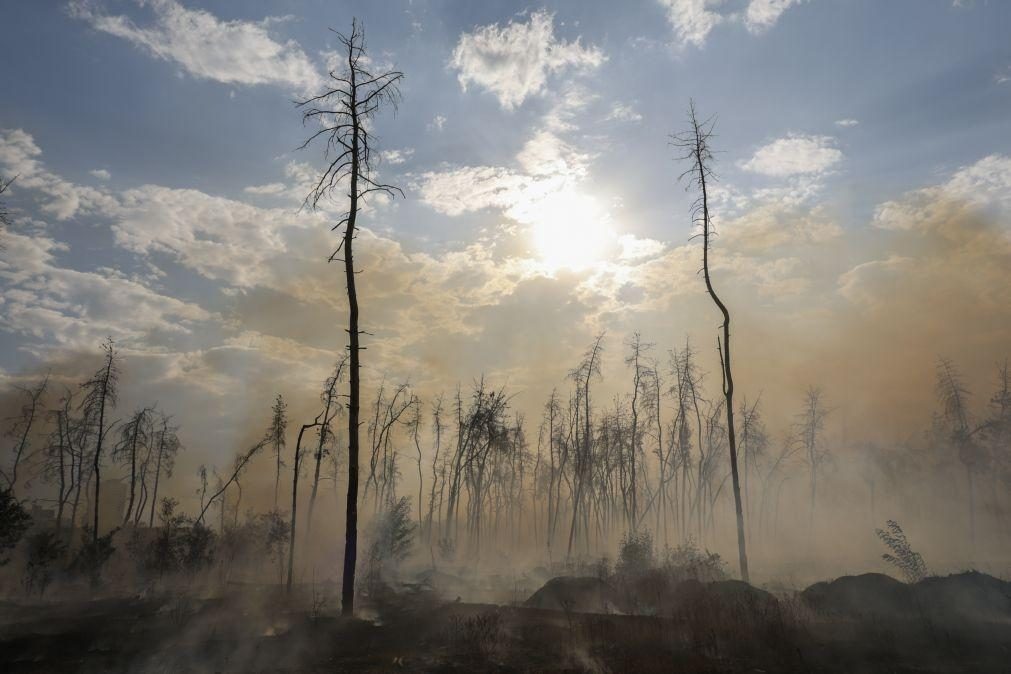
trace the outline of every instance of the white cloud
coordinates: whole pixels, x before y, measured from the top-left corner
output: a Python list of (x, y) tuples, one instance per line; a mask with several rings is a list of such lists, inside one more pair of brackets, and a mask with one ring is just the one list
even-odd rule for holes
[(311, 216), (294, 214), (288, 209), (262, 209), (241, 202), (209, 195), (193, 189), (175, 189), (153, 185), (147, 185), (121, 193), (121, 205), (107, 214), (113, 221), (112, 228), (117, 245), (139, 254), (162, 253), (209, 279), (220, 280), (234, 286), (249, 287), (260, 284), (269, 285), (273, 282), (273, 269), (267, 262), (286, 253), (285, 231), (319, 223)]
[(644, 117), (638, 112), (631, 105), (619, 103), (615, 103), (606, 119), (610, 120), (632, 122), (640, 122)]
[(38, 190), (44, 198), (40, 208), (60, 220), (66, 220), (81, 211), (89, 212), (113, 206), (116, 200), (103, 189), (77, 185), (65, 180), (46, 169), (40, 159), (42, 153), (32, 135), (20, 129), (0, 129), (0, 173), (18, 176), (17, 188)]
[(727, 3), (723, 0), (657, 0), (666, 11), (668, 20), (674, 30), (678, 43), (682, 45), (703, 46), (711, 31), (719, 25), (726, 23), (743, 23), (750, 33), (759, 33), (771, 28), (785, 11), (804, 0), (749, 0), (742, 12), (739, 3)]
[(916, 261), (908, 257), (893, 255), (885, 259), (862, 263), (841, 274), (838, 280), (838, 289), (841, 295), (851, 302), (857, 304), (871, 306), (879, 304), (891, 294), (882, 294), (882, 287), (893, 289), (895, 285), (916, 270)]
[(859, 121), (855, 119), (849, 118), (841, 119), (835, 122), (836, 125), (845, 128), (854, 127), (858, 125)]
[(501, 28), (498, 24), (479, 27), (472, 32), (462, 34), (449, 63), (458, 73), (458, 80), (464, 91), (471, 83), (495, 93), (503, 108), (511, 110), (521, 104), (527, 97), (541, 92), (545, 87), (548, 76), (569, 68), (582, 69), (597, 67), (607, 59), (597, 47), (583, 47), (578, 38), (572, 42), (557, 40), (554, 34), (553, 15), (545, 11), (531, 13), (527, 23), (510, 22)]
[(775, 24), (783, 13), (792, 6), (798, 4), (804, 0), (751, 0), (745, 14), (746, 26), (753, 32), (759, 32), (769, 28)]
[(959, 168), (947, 182), (909, 192), (899, 199), (882, 203), (875, 210), (874, 223), (877, 227), (894, 230), (910, 230), (933, 226), (937, 223), (956, 219), (954, 214), (968, 215), (970, 210), (1011, 214), (1011, 157), (997, 154), (987, 156), (973, 164)]
[(104, 181), (108, 181), (111, 177), (110, 171), (103, 169), (95, 169), (88, 172), (91, 173), (89, 174), (100, 180)]
[(758, 251), (790, 245), (825, 244), (839, 237), (843, 230), (820, 208), (796, 208), (800, 204), (776, 199), (766, 199), (737, 217), (721, 219), (718, 228), (721, 240), (729, 246), (739, 250)]
[(774, 177), (785, 177), (806, 174), (823, 174), (843, 159), (843, 153), (834, 146), (834, 139), (826, 136), (792, 134), (786, 137), (778, 139), (758, 149), (751, 159), (741, 164), (742, 168), (752, 172)]
[(412, 148), (402, 148), (404, 149), (399, 149), (384, 151), (382, 154), (382, 161), (391, 165), (397, 165), (402, 164), (409, 160), (414, 154), (415, 150)]
[(701, 47), (713, 28), (725, 20), (724, 16), (713, 9), (719, 6), (722, 0), (657, 0), (666, 10), (668, 20), (671, 24), (679, 41), (683, 43)]
[(414, 186), (420, 192), (423, 203), (440, 213), (452, 216), (488, 208), (507, 208), (516, 201), (530, 182), (529, 178), (503, 167), (478, 166), (474, 167), (461, 167), (438, 171), (427, 172), (420, 175)]
[(56, 253), (70, 253), (66, 245), (44, 236), (29, 236), (1, 231), (0, 276), (4, 289), (0, 302), (0, 325), (6, 330), (55, 343), (63, 347), (90, 348), (106, 335), (141, 343), (157, 333), (156, 341), (168, 336), (189, 334), (194, 323), (212, 320), (212, 315), (197, 305), (158, 293), (136, 279), (131, 279), (114, 270), (104, 269), (87, 272), (61, 266), (55, 259)]
[(285, 183), (275, 182), (266, 184), (245, 187), (243, 191), (248, 194), (261, 195), (276, 195), (284, 193), (289, 188)]
[(188, 9), (175, 0), (142, 0), (140, 4), (153, 10), (153, 21), (143, 26), (137, 24), (127, 16), (103, 14), (91, 0), (72, 0), (69, 5), (71, 15), (88, 22), (94, 29), (128, 40), (157, 58), (177, 64), (193, 76), (225, 83), (246, 85), (269, 84), (285, 86), (300, 94), (312, 91), (322, 82), (318, 70), (294, 39), (279, 43), (269, 35), (268, 28), (280, 19), (269, 18), (257, 23), (238, 20), (224, 21), (204, 10)]
[(441, 132), (444, 128), (447, 121), (446, 117), (442, 115), (436, 115), (432, 120), (427, 126), (429, 131), (433, 131)]
[(526, 142), (517, 156), (517, 160), (526, 172), (535, 176), (558, 175), (571, 176), (585, 175), (587, 165), (591, 159), (590, 155), (581, 153), (550, 131), (540, 130), (530, 140)]

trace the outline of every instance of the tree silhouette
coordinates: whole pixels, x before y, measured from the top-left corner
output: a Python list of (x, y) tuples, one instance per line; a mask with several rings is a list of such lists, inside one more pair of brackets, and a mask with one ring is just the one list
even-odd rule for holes
[(42, 415), (42, 398), (48, 386), (49, 376), (47, 375), (34, 387), (16, 387), (24, 399), (19, 415), (14, 418), (8, 434), (15, 439), (14, 457), (9, 475), (0, 468), (0, 474), (8, 483), (7, 487), (13, 491), (16, 485), (18, 477), (18, 469), (29, 445), (32, 431), (37, 421)]
[(282, 455), (286, 445), (286, 435), (288, 422), (286, 410), (287, 406), (281, 394), (278, 394), (272, 408), (272, 418), (267, 439), (271, 446), (275, 455), (276, 463), (274, 498), (274, 506), (276, 510), (278, 504), (280, 473), (284, 464)]
[[(0, 226), (6, 227), (11, 225), (10, 213), (8, 211), (5, 203), (2, 198), (0, 198)], [(0, 176), (0, 197), (6, 192), (7, 192), (18, 176), (6, 179)]]
[(93, 478), (95, 482), (93, 513), (92, 544), (97, 547), (99, 536), (100, 489), (100, 472), (103, 446), (106, 435), (114, 425), (105, 423), (107, 414), (118, 403), (119, 358), (114, 342), (110, 336), (101, 346), (104, 354), (102, 367), (87, 381), (80, 386), (84, 392), (81, 408), (88, 424), (93, 426), (96, 440), (93, 458)]
[(732, 483), (736, 510), (740, 572), (743, 580), (748, 582), (749, 576), (745, 537), (745, 531), (738, 466), (733, 404), (734, 384), (731, 366), (730, 319), (729, 310), (717, 294), (711, 280), (709, 256), (712, 239), (714, 235), (709, 205), (708, 182), (716, 179), (711, 167), (714, 160), (709, 143), (712, 137), (715, 119), (699, 120), (692, 100), (688, 112), (689, 130), (672, 136), (672, 145), (681, 152), (679, 160), (690, 162), (690, 167), (679, 177), (686, 180), (689, 188), (698, 190), (699, 195), (692, 207), (693, 222), (700, 226), (703, 240), (703, 273), (707, 292), (722, 314), (722, 341), (717, 337), (717, 346), (720, 357), (730, 459)]
[(342, 614), (352, 616), (354, 608), (354, 584), (357, 555), (357, 527), (360, 414), (360, 343), (359, 312), (353, 251), (358, 214), (370, 195), (383, 194), (392, 198), (400, 189), (380, 182), (375, 174), (376, 158), (369, 122), (385, 104), (395, 105), (399, 98), (398, 84), (403, 78), (402, 72), (392, 71), (374, 74), (368, 70), (369, 60), (366, 56), (364, 34), (361, 26), (355, 19), (349, 36), (335, 32), (346, 56), (344, 69), (328, 73), (331, 81), (323, 92), (298, 104), (303, 110), (303, 121), (318, 124), (320, 128), (303, 143), (303, 149), (322, 137), (325, 141), (326, 167), (304, 202), (315, 210), (321, 199), (332, 195), (336, 189), (346, 189), (347, 209), (331, 230), (343, 230), (340, 243), (328, 261), (343, 260), (349, 308), (349, 395), (348, 412), (349, 446), (346, 538), (342, 590)]

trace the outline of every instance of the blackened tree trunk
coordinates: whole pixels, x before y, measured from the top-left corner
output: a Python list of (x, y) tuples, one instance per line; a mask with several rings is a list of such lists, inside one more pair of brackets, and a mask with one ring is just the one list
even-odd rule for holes
[(99, 537), (100, 509), (101, 463), (104, 439), (110, 429), (106, 427), (106, 412), (117, 404), (118, 396), (118, 356), (113, 339), (109, 338), (103, 343), (104, 361), (103, 365), (90, 380), (81, 385), (86, 393), (82, 405), (87, 423), (94, 423), (96, 442), (93, 458), (92, 475), (95, 482), (93, 509), (93, 520), (92, 543), (96, 545)]
[(694, 220), (701, 226), (703, 241), (703, 272), (707, 292), (722, 314), (722, 338), (716, 338), (721, 364), (733, 493), (736, 513), (740, 572), (743, 581), (749, 582), (749, 574), (746, 548), (744, 518), (739, 477), (733, 406), (734, 383), (731, 364), (730, 313), (714, 289), (710, 275), (709, 254), (713, 231), (708, 202), (708, 180), (714, 177), (710, 166), (713, 160), (709, 146), (714, 120), (700, 121), (697, 117), (694, 104), (689, 105), (689, 131), (674, 136), (673, 144), (684, 152), (681, 159), (691, 161), (691, 166), (682, 176), (689, 176), (689, 184), (699, 190), (700, 194), (694, 208)]
[(342, 614), (353, 616), (357, 546), (360, 428), (360, 340), (359, 311), (353, 250), (358, 214), (364, 199), (371, 193), (381, 192), (391, 197), (400, 192), (398, 188), (378, 182), (374, 177), (374, 164), (371, 145), (372, 138), (367, 123), (385, 104), (395, 105), (399, 98), (398, 83), (404, 75), (396, 70), (374, 75), (367, 68), (364, 35), (358, 22), (354, 21), (350, 35), (337, 34), (346, 54), (346, 66), (343, 73), (330, 72), (332, 83), (320, 94), (299, 104), (304, 108), (303, 121), (310, 121), (322, 127), (304, 142), (303, 149), (319, 137), (325, 137), (327, 166), (305, 201), (314, 209), (321, 199), (347, 186), (347, 211), (332, 229), (344, 228), (341, 243), (329, 260), (343, 260), (348, 301), (349, 375), (348, 432), (348, 485), (346, 515), (345, 548), (342, 589)]
[(290, 529), (287, 572), (286, 589), (287, 593), (291, 593), (293, 582), (293, 573), (296, 536), (298, 483), (301, 464), (302, 452), (301, 445), (303, 436), (306, 430), (318, 426), (322, 423), (318, 418), (314, 423), (302, 425), (297, 438), (295, 451), (293, 471), (292, 501), (290, 519)]

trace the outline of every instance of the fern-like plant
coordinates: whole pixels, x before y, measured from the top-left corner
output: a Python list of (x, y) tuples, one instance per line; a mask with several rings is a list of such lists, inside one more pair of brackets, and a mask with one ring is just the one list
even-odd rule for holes
[(877, 529), (876, 534), (892, 552), (881, 555), (884, 560), (898, 569), (909, 583), (915, 583), (925, 578), (928, 574), (927, 568), (921, 555), (912, 549), (901, 526), (895, 520), (888, 520), (886, 524), (886, 530)]

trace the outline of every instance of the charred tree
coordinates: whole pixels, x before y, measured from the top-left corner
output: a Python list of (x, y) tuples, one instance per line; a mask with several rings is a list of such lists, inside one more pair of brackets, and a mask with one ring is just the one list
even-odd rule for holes
[(34, 387), (17, 387), (24, 400), (19, 415), (12, 420), (13, 422), (7, 434), (15, 438), (14, 454), (10, 474), (0, 470), (0, 474), (8, 483), (7, 487), (13, 494), (18, 478), (18, 469), (30, 443), (32, 431), (38, 419), (42, 414), (42, 399), (48, 386), (49, 377), (48, 375)]
[(146, 407), (136, 411), (125, 424), (120, 427), (120, 439), (118, 443), (113, 449), (112, 455), (114, 459), (127, 463), (130, 469), (128, 502), (122, 523), (125, 527), (134, 511), (136, 500), (138, 472), (138, 460), (141, 450), (150, 444), (149, 432), (150, 428), (150, 417), (154, 412), (154, 408)]
[(109, 337), (102, 345), (104, 355), (102, 367), (95, 373), (91, 379), (81, 385), (84, 395), (81, 405), (84, 416), (88, 423), (94, 427), (95, 443), (92, 471), (92, 477), (95, 481), (93, 509), (93, 517), (92, 544), (97, 546), (99, 537), (100, 489), (100, 472), (103, 446), (106, 435), (112, 427), (106, 423), (107, 413), (113, 409), (118, 401), (119, 358), (114, 341)]
[(177, 434), (178, 428), (170, 425), (170, 417), (162, 414), (158, 423), (157, 438), (155, 445), (155, 462), (153, 491), (150, 499), (149, 528), (153, 527), (156, 506), (160, 479), (163, 474), (167, 477), (171, 476), (174, 465), (175, 456), (182, 447)]
[(283, 466), (283, 453), (286, 446), (286, 437), (288, 421), (287, 416), (287, 406), (281, 394), (278, 394), (272, 408), (272, 418), (267, 439), (275, 455), (276, 463), (274, 498), (274, 509), (278, 506), (280, 474)]
[(318, 438), (316, 450), (313, 480), (308, 507), (306, 534), (307, 539), (311, 530), (318, 489), (322, 461), (327, 452), (327, 445), (335, 437), (331, 427), (334, 419), (341, 410), (341, 405), (339, 401), (338, 387), (343, 380), (343, 371), (347, 361), (346, 355), (340, 358), (333, 373), (324, 383), (320, 398), (323, 408), (321, 420), (318, 430)]
[(745, 583), (749, 580), (748, 562), (746, 548), (744, 518), (739, 477), (733, 406), (734, 383), (731, 364), (730, 315), (728, 308), (716, 293), (711, 280), (709, 255), (712, 237), (714, 236), (709, 205), (708, 182), (716, 179), (711, 167), (714, 160), (709, 144), (716, 119), (698, 120), (694, 104), (690, 101), (688, 114), (689, 130), (673, 136), (672, 143), (682, 153), (679, 159), (690, 162), (690, 167), (680, 177), (687, 180), (689, 187), (698, 190), (699, 196), (693, 206), (693, 222), (700, 226), (703, 243), (703, 273), (707, 292), (722, 314), (722, 341), (717, 337), (717, 344), (720, 358), (727, 427), (732, 483), (736, 514), (740, 572)]
[(365, 54), (364, 33), (359, 23), (354, 21), (349, 35), (337, 33), (345, 58), (343, 71), (330, 71), (330, 82), (322, 93), (300, 103), (304, 122), (312, 122), (320, 127), (303, 144), (303, 149), (319, 138), (324, 139), (327, 165), (306, 199), (306, 204), (315, 209), (321, 199), (332, 195), (335, 190), (346, 190), (347, 210), (331, 229), (343, 231), (340, 244), (328, 260), (343, 260), (349, 308), (348, 327), (349, 344), (348, 471), (348, 487), (342, 597), (342, 614), (352, 616), (354, 608), (354, 586), (357, 555), (357, 533), (360, 412), (360, 342), (359, 311), (353, 250), (359, 212), (371, 194), (382, 194), (391, 197), (400, 192), (398, 188), (382, 183), (375, 174), (376, 157), (369, 123), (385, 104), (395, 105), (399, 98), (398, 84), (404, 76), (400, 71), (390, 71), (374, 74), (368, 69), (369, 61)]

